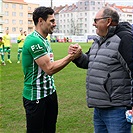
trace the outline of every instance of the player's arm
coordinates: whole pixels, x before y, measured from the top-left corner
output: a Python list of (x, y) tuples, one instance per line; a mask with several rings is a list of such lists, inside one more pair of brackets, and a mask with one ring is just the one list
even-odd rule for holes
[(70, 54), (69, 54), (65, 57), (59, 60), (51, 62), (50, 58), (47, 54), (35, 60), (38, 65), (39, 65), (41, 69), (47, 73), (49, 75), (54, 75), (52, 74), (56, 73), (62, 69), (69, 63), (74, 59), (74, 55)]

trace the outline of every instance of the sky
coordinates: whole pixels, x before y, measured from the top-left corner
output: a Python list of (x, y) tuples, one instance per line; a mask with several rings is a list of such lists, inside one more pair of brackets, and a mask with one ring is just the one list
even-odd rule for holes
[[(53, 2), (53, 6), (55, 6), (66, 5), (66, 4), (70, 5), (77, 2), (78, 1), (80, 0), (52, 0)], [(132, 0), (102, 0), (106, 2), (105, 3), (107, 2), (111, 4), (114, 3), (116, 3), (118, 5), (133, 5), (133, 4)], [(23, 0), (26, 2), (30, 3), (34, 3), (38, 4), (42, 6), (50, 6), (51, 4), (51, 0)]]

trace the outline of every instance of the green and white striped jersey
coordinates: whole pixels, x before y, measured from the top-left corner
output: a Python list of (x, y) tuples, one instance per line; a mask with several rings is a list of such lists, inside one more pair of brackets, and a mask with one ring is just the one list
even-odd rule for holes
[(48, 54), (52, 62), (54, 60), (53, 57), (53, 53), (50, 45), (48, 41), (41, 36), (37, 31), (34, 31), (34, 32), (27, 36), (25, 40), (22, 52), (22, 63), (24, 75), (24, 82), (23, 97), (24, 97), (29, 100), (35, 100), (43, 98), (55, 92), (56, 88), (54, 84), (54, 81), (53, 76), (50, 76), (46, 73), (39, 67), (35, 61), (37, 59), (44, 55)]

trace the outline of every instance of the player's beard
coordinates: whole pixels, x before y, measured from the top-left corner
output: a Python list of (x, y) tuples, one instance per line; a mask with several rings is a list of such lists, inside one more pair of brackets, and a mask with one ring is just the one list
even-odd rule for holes
[(51, 27), (49, 31), (49, 34), (52, 34), (54, 31), (54, 27)]

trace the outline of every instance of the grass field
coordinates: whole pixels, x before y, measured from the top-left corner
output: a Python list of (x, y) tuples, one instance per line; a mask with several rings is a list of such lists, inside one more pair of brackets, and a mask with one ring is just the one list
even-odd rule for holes
[[(76, 67), (73, 63), (71, 63), (65, 68), (59, 72), (54, 75), (55, 83), (57, 90), (59, 105), (59, 112), (57, 124), (57, 133), (93, 133), (93, 122), (92, 118), (93, 114), (93, 109), (89, 109), (86, 104), (86, 90), (85, 86), (86, 70), (80, 69)], [(11, 64), (10, 65), (7, 61), (5, 66), (0, 66), (1, 79), (0, 88), (0, 133), (25, 133), (25, 114), (24, 109), (22, 103), (23, 78), (23, 74), (21, 64), (17, 64), (17, 44), (13, 44), (11, 54), (11, 59), (13, 63)], [(65, 56), (67, 55), (67, 51), (69, 44), (67, 43), (53, 43), (52, 46), (55, 60), (60, 59)], [(87, 51), (91, 44), (87, 43), (79, 43), (82, 47), (84, 52)], [(7, 55), (6, 54), (5, 59), (7, 59)]]

